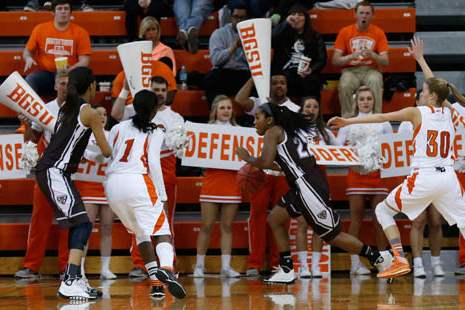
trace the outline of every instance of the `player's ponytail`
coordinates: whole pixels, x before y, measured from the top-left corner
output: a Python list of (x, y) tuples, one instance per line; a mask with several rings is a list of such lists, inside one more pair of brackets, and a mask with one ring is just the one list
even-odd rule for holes
[(158, 100), (156, 94), (152, 91), (144, 89), (136, 93), (134, 97), (133, 104), (136, 114), (132, 118), (132, 122), (134, 127), (145, 133), (153, 131), (157, 126), (151, 122), (152, 118), (155, 116), (158, 105)]
[(448, 83), (449, 88), (452, 94), (459, 103), (463, 106), (465, 106), (465, 96), (462, 95), (460, 91), (456, 88), (456, 86), (451, 83)]
[(260, 107), (267, 116), (271, 116), (274, 120), (274, 124), (280, 126), (290, 135), (294, 135), (297, 131), (301, 129), (307, 131), (312, 127), (316, 125), (308, 121), (302, 114), (294, 112), (290, 110), (286, 107), (280, 106), (270, 103), (266, 103), (260, 106)]

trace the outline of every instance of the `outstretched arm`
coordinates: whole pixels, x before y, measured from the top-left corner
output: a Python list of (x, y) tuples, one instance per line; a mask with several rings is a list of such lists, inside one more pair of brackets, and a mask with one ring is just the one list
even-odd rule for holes
[(426, 80), (427, 79), (433, 77), (434, 77), (434, 75), (432, 71), (428, 65), (424, 57), (424, 41), (417, 37), (414, 37), (411, 41), (411, 45), (408, 49), (409, 53), (413, 56), (420, 66), (424, 75)]
[(277, 127), (273, 127), (267, 131), (264, 137), (263, 149), (260, 157), (255, 157), (251, 156), (247, 149), (241, 147), (237, 148), (236, 152), (239, 158), (257, 168), (264, 169), (269, 169), (278, 170), (277, 166), (274, 162), (276, 155), (277, 150), (277, 146), (280, 142), (282, 134), (281, 129)]
[(391, 121), (408, 121), (412, 122), (415, 128), (421, 123), (421, 115), (418, 109), (414, 107), (409, 107), (398, 111), (382, 114), (375, 114), (345, 119), (341, 117), (333, 117), (328, 121), (328, 125), (334, 128), (339, 128), (344, 127), (348, 125), (354, 124), (371, 123), (381, 123)]

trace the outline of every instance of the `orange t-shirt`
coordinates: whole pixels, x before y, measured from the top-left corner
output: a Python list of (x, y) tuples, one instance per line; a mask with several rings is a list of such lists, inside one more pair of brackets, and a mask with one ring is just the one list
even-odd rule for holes
[[(362, 32), (357, 29), (356, 24), (352, 24), (341, 29), (337, 36), (334, 48), (342, 51), (344, 55), (348, 55), (354, 52), (364, 50), (372, 50), (377, 53), (389, 52), (388, 44), (386, 36), (382, 29), (374, 25), (369, 24), (367, 31)], [(356, 65), (357, 66), (365, 65), (373, 67), (377, 66), (376, 62), (369, 58), (363, 58), (360, 63)], [(355, 66), (352, 62), (349, 62), (347, 66)]]
[(52, 72), (56, 72), (55, 59), (57, 57), (68, 57), (68, 66), (74, 65), (78, 60), (78, 56), (87, 55), (91, 55), (91, 46), (89, 34), (85, 29), (71, 22), (65, 31), (60, 31), (55, 28), (53, 21), (48, 22), (37, 25), (33, 30), (31, 35), (26, 45), (26, 49), (30, 51), (38, 65), (40, 70), (44, 70)]
[[(155, 60), (152, 63), (152, 76), (160, 76), (166, 79), (168, 83), (168, 91), (177, 90), (175, 79), (171, 70), (167, 65), (159, 61)], [(111, 94), (113, 98), (117, 97), (123, 88), (125, 76), (124, 71), (120, 71), (113, 81), (112, 85)], [(130, 93), (126, 101), (126, 105), (132, 104), (132, 97)]]

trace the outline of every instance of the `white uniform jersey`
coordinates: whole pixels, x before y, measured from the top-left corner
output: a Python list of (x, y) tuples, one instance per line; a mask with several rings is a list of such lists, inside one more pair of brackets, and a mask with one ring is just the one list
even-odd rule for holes
[[(43, 127), (38, 123), (33, 121), (31, 124), (31, 128), (36, 131), (39, 132), (43, 132), (43, 136), (46, 144), (47, 146), (50, 141), (51, 136), (54, 132)], [(52, 115), (56, 117), (57, 117), (59, 112), (60, 108), (56, 99), (51, 101), (46, 104), (46, 107), (51, 114)]]
[(109, 142), (112, 148), (112, 157), (105, 174), (108, 176), (112, 174), (137, 174), (144, 175), (149, 174), (157, 190), (157, 195), (162, 201), (166, 201), (166, 194), (164, 186), (160, 163), (160, 150), (164, 135), (163, 129), (159, 128), (150, 133), (145, 133), (134, 127), (131, 120), (127, 120), (115, 125), (110, 132), (109, 137)]
[[(180, 127), (184, 125), (184, 118), (178, 113), (174, 111), (168, 105), (163, 111), (157, 111), (155, 116), (152, 120), (153, 123), (163, 126), (167, 132), (177, 127)], [(164, 141), (161, 148), (161, 158), (167, 157), (173, 155), (174, 155), (174, 151), (170, 150), (166, 147)]]
[[(86, 149), (84, 153), (84, 158), (88, 160), (96, 161), (101, 162), (106, 162), (110, 159), (103, 157), (103, 156), (100, 148), (97, 143), (97, 142), (93, 133), (92, 133), (89, 139), (89, 141)], [(107, 141), (109, 141), (109, 135), (110, 131), (104, 130), (104, 134)]]
[(451, 166), (454, 164), (453, 151), (455, 135), (455, 129), (453, 125), (450, 108), (436, 108), (429, 106), (421, 106), (417, 107), (421, 114), (421, 124), (419, 128), (416, 128), (413, 137), (415, 151), (412, 160), (412, 168), (429, 168)]
[[(294, 103), (288, 98), (287, 99), (287, 100), (281, 104), (279, 105), (282, 106), (286, 107), (290, 110), (297, 113), (298, 112), (300, 111), (301, 107), (298, 105)], [(254, 106), (253, 107), (250, 111), (246, 112), (246, 114), (254, 116), (258, 108), (262, 103), (260, 99), (255, 97), (249, 97), (253, 102)]]

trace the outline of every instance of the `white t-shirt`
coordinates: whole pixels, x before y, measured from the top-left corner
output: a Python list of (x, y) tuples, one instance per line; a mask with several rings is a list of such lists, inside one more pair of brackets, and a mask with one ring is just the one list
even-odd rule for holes
[[(288, 108), (290, 110), (297, 113), (300, 111), (301, 107), (294, 103), (288, 98), (287, 97), (286, 101), (281, 104), (280, 105), (280, 106), (284, 106)], [(257, 110), (257, 109), (262, 103), (260, 99), (256, 97), (249, 97), (253, 102), (254, 106), (253, 107), (250, 111), (246, 112), (246, 114), (254, 116)]]

